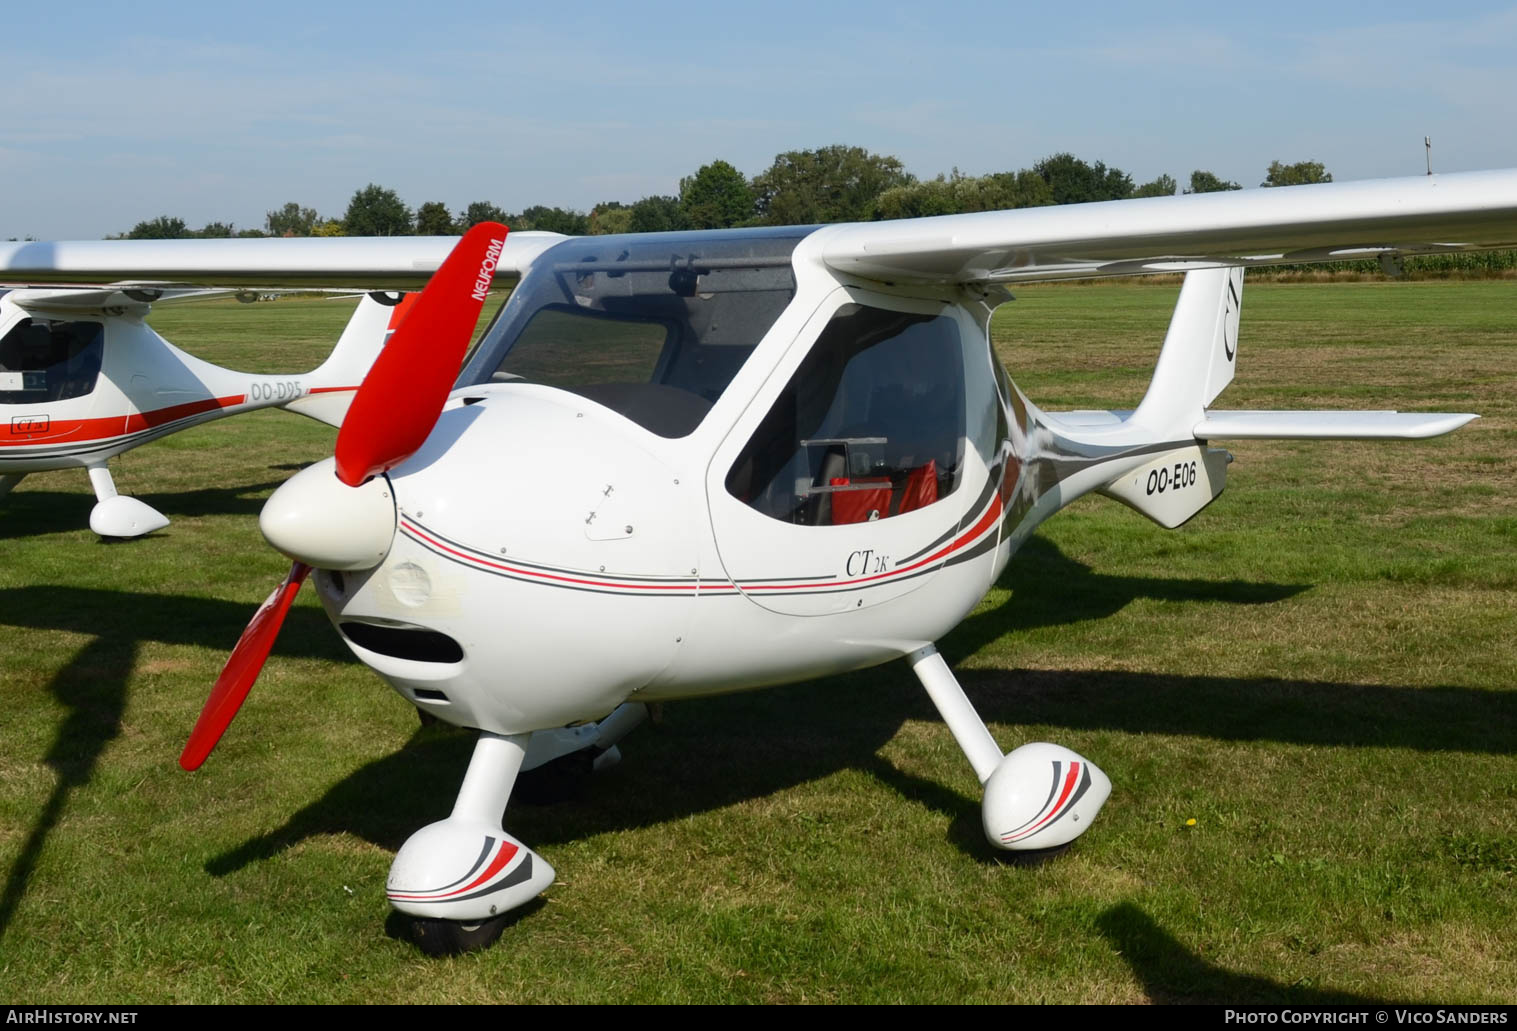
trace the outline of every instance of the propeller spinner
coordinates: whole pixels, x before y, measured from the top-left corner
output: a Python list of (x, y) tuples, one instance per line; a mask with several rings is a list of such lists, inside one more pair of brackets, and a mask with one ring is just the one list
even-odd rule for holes
[(303, 470), (273, 494), (260, 517), (260, 525), (271, 544), (295, 560), (287, 577), (256, 612), (217, 679), (178, 762), (185, 770), (195, 770), (204, 762), (232, 721), (267, 659), (293, 599), (312, 568), (363, 569), (377, 565), (387, 553), (394, 530), (394, 508), (387, 482), (374, 478), (405, 461), (424, 443), (446, 402), (487, 295), (508, 230), (498, 223), (484, 222), (469, 229), (435, 273), (366, 376), (352, 402), (337, 439), (334, 458)]

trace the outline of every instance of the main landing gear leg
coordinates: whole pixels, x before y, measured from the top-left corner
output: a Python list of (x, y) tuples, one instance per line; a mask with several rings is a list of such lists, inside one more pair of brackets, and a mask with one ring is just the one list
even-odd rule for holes
[(1087, 829), (1110, 793), (1110, 779), (1092, 763), (1065, 747), (1046, 743), (1025, 744), (1004, 756), (934, 645), (928, 645), (910, 654), (908, 660), (983, 785), (982, 818), (986, 837), (995, 848), (1019, 852), (1040, 852), (1064, 847)]
[(169, 519), (139, 500), (118, 494), (107, 466), (103, 462), (87, 466), (88, 473), (97, 497), (97, 504), (92, 510), (90, 517), (90, 529), (103, 538), (133, 538), (161, 529), (169, 524)]
[(420, 949), (435, 956), (485, 947), (499, 937), (509, 911), (531, 900), (553, 883), (555, 873), (548, 863), (502, 829), (502, 817), (524, 757), (529, 734), (506, 736), (481, 732), (451, 816), (412, 834), (396, 856), (387, 881), (387, 897), (397, 910), (415, 918), (412, 932)]

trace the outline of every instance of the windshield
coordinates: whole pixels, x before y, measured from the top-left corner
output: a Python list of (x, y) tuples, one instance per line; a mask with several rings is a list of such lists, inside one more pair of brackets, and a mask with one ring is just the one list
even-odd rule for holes
[(791, 252), (811, 228), (786, 228), (586, 237), (567, 240), (544, 253), (531, 267), (484, 335), (457, 382), (461, 386), (490, 382), (527, 381), (566, 389), (607, 406), (663, 437), (682, 437), (693, 431), (795, 294)]

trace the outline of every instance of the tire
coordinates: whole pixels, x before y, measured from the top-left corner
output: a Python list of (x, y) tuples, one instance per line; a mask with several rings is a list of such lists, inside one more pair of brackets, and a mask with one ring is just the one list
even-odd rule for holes
[(1054, 860), (1069, 851), (1078, 839), (1073, 839), (1062, 844), (1042, 849), (1032, 850), (996, 850), (995, 855), (996, 860), (1004, 865), (1028, 867), (1035, 867)]
[(435, 957), (455, 955), (487, 948), (499, 938), (510, 914), (502, 914), (481, 922), (474, 923), (432, 918), (412, 918), (410, 930), (412, 940), (424, 954)]

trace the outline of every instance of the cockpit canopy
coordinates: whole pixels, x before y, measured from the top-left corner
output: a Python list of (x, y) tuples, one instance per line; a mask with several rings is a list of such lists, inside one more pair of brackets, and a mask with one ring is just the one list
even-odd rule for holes
[(13, 325), (0, 340), (0, 404), (13, 405), (61, 401), (86, 395), (93, 391), (101, 369), (103, 353), (104, 324), (97, 321), (69, 321), (26, 316)]
[(464, 367), (457, 385), (515, 381), (539, 383), (571, 391), (613, 409), (657, 435), (673, 439), (691, 434), (796, 293), (791, 252), (812, 227), (572, 238), (543, 253), (523, 278)]

